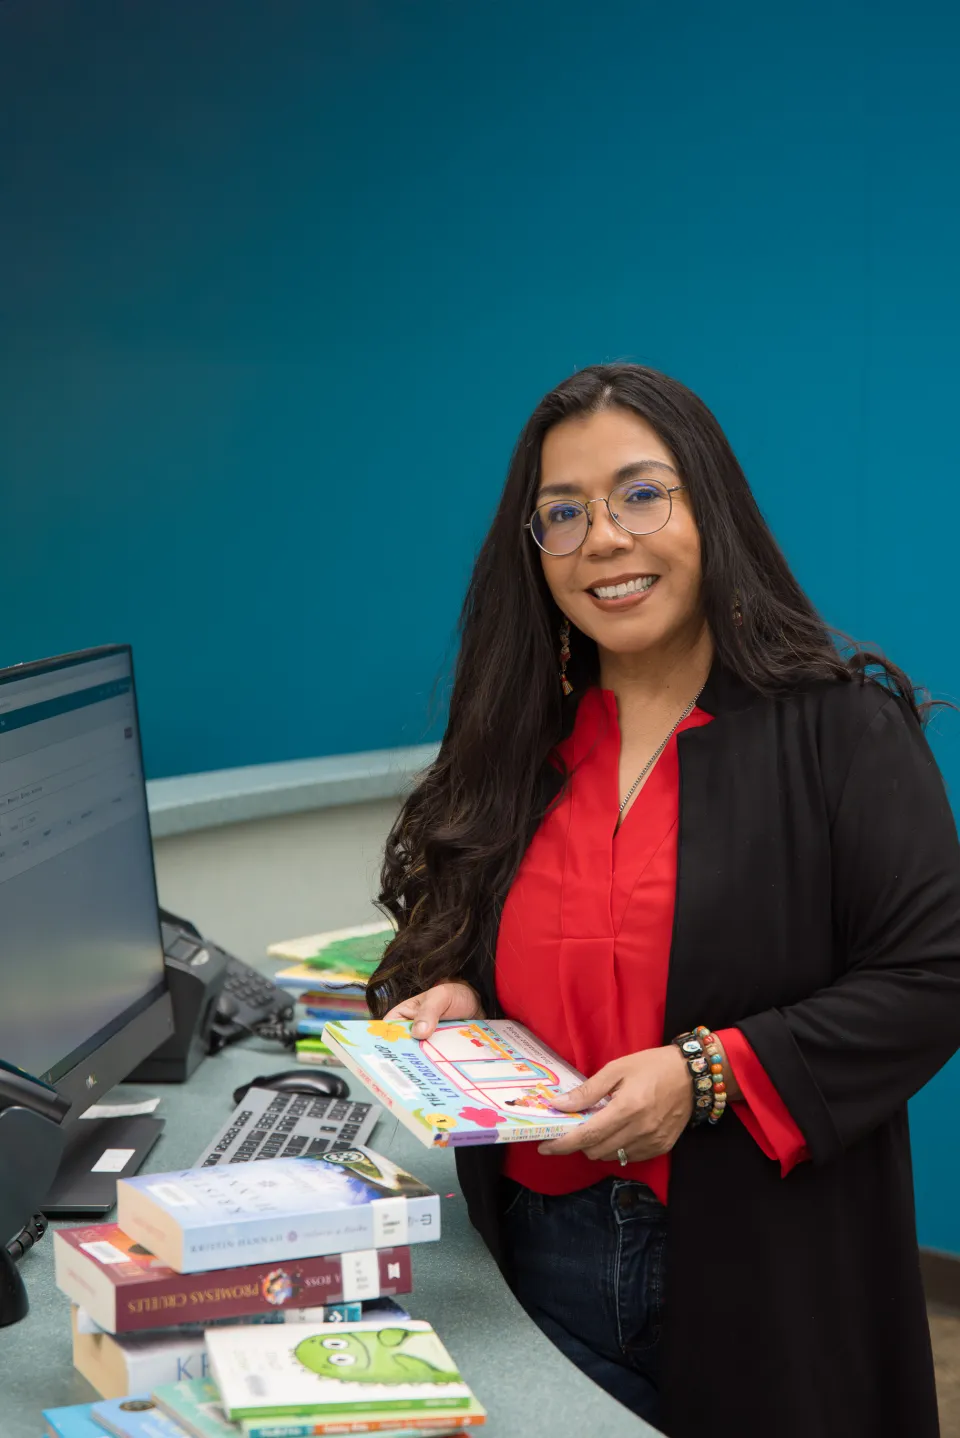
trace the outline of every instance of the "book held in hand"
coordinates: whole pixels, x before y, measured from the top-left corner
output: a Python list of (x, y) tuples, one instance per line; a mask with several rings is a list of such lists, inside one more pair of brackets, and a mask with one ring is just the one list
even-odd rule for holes
[(233, 1421), (302, 1418), (388, 1417), (395, 1411), (450, 1414), (455, 1427), (458, 1414), (469, 1409), (474, 1397), (430, 1324), (408, 1319), (404, 1322), (347, 1324), (334, 1329), (319, 1327), (215, 1330), (207, 1334), (210, 1376), (219, 1391), (224, 1414)]
[(277, 1314), (286, 1309), (317, 1308), (410, 1292), (412, 1281), (409, 1247), (370, 1249), (300, 1259), (292, 1263), (264, 1262), (187, 1275), (177, 1272), (113, 1223), (57, 1230), (53, 1235), (56, 1285), (87, 1312), (100, 1329), (112, 1333), (157, 1329), (192, 1323), (208, 1323), (223, 1319)]
[(562, 1135), (589, 1117), (589, 1113), (564, 1113), (554, 1108), (550, 1099), (583, 1083), (583, 1077), (522, 1025), (512, 1020), (472, 1020), (441, 1023), (428, 1041), (413, 1039), (410, 1022), (390, 1020), (338, 1020), (326, 1024), (322, 1039), (342, 1061), (425, 1145), (442, 1147), (519, 1141), (542, 1142)]
[(188, 1274), (263, 1262), (278, 1264), (316, 1256), (406, 1245), (440, 1238), (439, 1198), (431, 1189), (372, 1149), (358, 1146), (335, 1147), (317, 1158), (277, 1158), (247, 1163), (138, 1176), (118, 1181), (117, 1226), (179, 1273)]

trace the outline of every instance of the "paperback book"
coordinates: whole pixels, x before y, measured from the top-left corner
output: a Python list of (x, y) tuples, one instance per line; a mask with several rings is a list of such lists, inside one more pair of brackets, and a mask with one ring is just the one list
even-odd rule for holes
[(271, 945), (267, 951), (269, 955), (308, 966), (314, 970), (324, 970), (365, 984), (378, 966), (387, 945), (395, 933), (395, 927), (385, 919), (371, 923), (312, 935)]
[(351, 972), (323, 972), (304, 964), (296, 964), (276, 972), (273, 977), (276, 984), (298, 999), (307, 993), (322, 992), (325, 996), (335, 995), (355, 1005), (366, 1006), (366, 978)]
[(442, 1023), (427, 1042), (413, 1039), (409, 1022), (386, 1020), (329, 1021), (323, 1032), (323, 1040), (342, 1061), (425, 1145), (441, 1147), (521, 1141), (540, 1142), (560, 1136), (588, 1118), (587, 1112), (564, 1113), (553, 1107), (551, 1099), (583, 1082), (583, 1077), (523, 1026), (511, 1020), (476, 1020)]
[(42, 1417), (44, 1423), (43, 1438), (104, 1438), (104, 1429), (92, 1417), (93, 1404), (65, 1406), (43, 1410)]
[(186, 1276), (169, 1266), (115, 1223), (56, 1230), (54, 1234), (55, 1281), (62, 1292), (87, 1312), (99, 1328), (115, 1334), (258, 1315), (275, 1315), (290, 1309), (310, 1309), (410, 1292), (413, 1283), (409, 1247), (380, 1248), (302, 1258), (292, 1263), (262, 1262)]
[(312, 1066), (333, 1067), (342, 1067), (342, 1061), (324, 1044), (319, 1036), (303, 1036), (296, 1039), (296, 1062)]
[(119, 1180), (117, 1226), (179, 1273), (187, 1274), (265, 1262), (275, 1265), (321, 1255), (398, 1247), (440, 1238), (439, 1198), (431, 1189), (370, 1148), (354, 1146), (334, 1148), (316, 1158), (276, 1158), (244, 1164), (200, 1168)]
[(173, 1330), (131, 1334), (83, 1333), (78, 1330), (76, 1307), (71, 1314), (74, 1366), (103, 1398), (119, 1398), (133, 1393), (150, 1392), (158, 1385), (204, 1377), (208, 1375), (206, 1345), (202, 1330), (189, 1334)]
[[(155, 1332), (201, 1333), (210, 1327), (280, 1323), (333, 1323), (359, 1321), (364, 1317), (363, 1303), (348, 1303), (299, 1309), (292, 1308), (275, 1312), (264, 1312), (236, 1317), (209, 1319), (202, 1322), (174, 1322), (149, 1330)], [(77, 1306), (77, 1326), (80, 1333), (100, 1333), (105, 1331), (82, 1306)]]
[(390, 1416), (392, 1411), (450, 1414), (454, 1427), (459, 1413), (469, 1408), (473, 1396), (430, 1324), (408, 1319), (386, 1325), (379, 1323), (344, 1324), (334, 1331), (324, 1327), (217, 1330), (207, 1334), (210, 1375), (220, 1394), (224, 1413), (233, 1421), (274, 1419)]
[(171, 1417), (158, 1408), (148, 1393), (126, 1396), (93, 1405), (93, 1417), (107, 1433), (116, 1438), (185, 1438), (183, 1427)]
[(474, 1399), (467, 1409), (458, 1410), (456, 1422), (443, 1413), (426, 1413), (422, 1410), (393, 1410), (386, 1415), (338, 1417), (329, 1420), (310, 1418), (247, 1420), (236, 1423), (226, 1417), (216, 1385), (209, 1379), (156, 1388), (152, 1396), (157, 1406), (178, 1422), (190, 1438), (317, 1438), (326, 1434), (355, 1434), (376, 1433), (379, 1438), (413, 1438), (416, 1433), (429, 1433), (432, 1438), (458, 1438), (467, 1430), (486, 1422), (486, 1412)]

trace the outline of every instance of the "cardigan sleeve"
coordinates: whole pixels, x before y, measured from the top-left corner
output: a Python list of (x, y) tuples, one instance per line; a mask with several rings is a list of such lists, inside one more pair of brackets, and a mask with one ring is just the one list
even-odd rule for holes
[(755, 1014), (738, 1024), (805, 1137), (814, 1163), (824, 1163), (887, 1120), (945, 1064), (960, 1044), (960, 845), (943, 783), (920, 727), (901, 701), (891, 695), (863, 729), (835, 802), (830, 806), (833, 921), (837, 979), (801, 1002)]
[(809, 1157), (805, 1139), (742, 1031), (737, 1028), (718, 1030), (719, 1038), (742, 1095), (742, 1100), (729, 1106), (767, 1158), (780, 1163), (781, 1176), (785, 1177), (800, 1162)]

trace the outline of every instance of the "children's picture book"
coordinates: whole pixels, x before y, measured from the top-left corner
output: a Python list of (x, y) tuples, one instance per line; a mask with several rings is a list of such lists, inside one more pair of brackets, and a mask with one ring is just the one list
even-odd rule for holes
[(221, 1269), (211, 1278), (206, 1272), (188, 1276), (174, 1270), (114, 1223), (56, 1230), (54, 1234), (55, 1279), (58, 1287), (87, 1313), (99, 1329), (116, 1334), (261, 1315), (282, 1315), (285, 1310), (311, 1309), (409, 1292), (413, 1284), (409, 1247), (384, 1248), (303, 1258), (293, 1263), (262, 1262)]
[(511, 1020), (443, 1022), (427, 1042), (413, 1039), (409, 1022), (390, 1020), (340, 1020), (327, 1023), (322, 1039), (342, 1061), (425, 1145), (438, 1147), (518, 1141), (541, 1142), (559, 1136), (586, 1119), (589, 1113), (564, 1113), (552, 1107), (551, 1098), (584, 1082), (583, 1077), (522, 1025)]
[(106, 1432), (116, 1438), (190, 1438), (182, 1426), (171, 1417), (159, 1409), (150, 1395), (145, 1393), (101, 1402), (93, 1405), (93, 1416)]
[(314, 970), (314, 982), (320, 969), (364, 985), (377, 967), (385, 949), (396, 931), (390, 922), (384, 919), (370, 923), (316, 934), (271, 945), (267, 951), (269, 955), (307, 966)]
[(445, 1414), (411, 1410), (393, 1410), (384, 1415), (337, 1417), (330, 1419), (305, 1418), (252, 1420), (235, 1423), (225, 1416), (217, 1386), (208, 1379), (160, 1387), (151, 1394), (157, 1406), (178, 1422), (191, 1438), (316, 1438), (327, 1433), (377, 1433), (379, 1438), (412, 1438), (412, 1433), (429, 1433), (432, 1438), (459, 1438), (468, 1429), (485, 1423), (486, 1413), (474, 1399), (466, 1409), (458, 1410), (455, 1422)]
[(440, 1238), (440, 1200), (430, 1188), (370, 1148), (341, 1145), (317, 1157), (286, 1158), (138, 1176), (118, 1181), (117, 1221), (120, 1228), (181, 1274), (232, 1268), (242, 1262), (282, 1264), (319, 1255), (402, 1246)]
[(104, 1438), (105, 1429), (92, 1418), (93, 1403), (67, 1406), (44, 1410), (41, 1415), (44, 1422), (43, 1438)]
[(214, 1330), (207, 1335), (210, 1375), (220, 1393), (224, 1412), (233, 1421), (359, 1415), (388, 1417), (393, 1410), (446, 1413), (456, 1422), (457, 1414), (470, 1406), (472, 1394), (431, 1325), (416, 1320), (394, 1321), (387, 1325), (367, 1322), (337, 1327)]

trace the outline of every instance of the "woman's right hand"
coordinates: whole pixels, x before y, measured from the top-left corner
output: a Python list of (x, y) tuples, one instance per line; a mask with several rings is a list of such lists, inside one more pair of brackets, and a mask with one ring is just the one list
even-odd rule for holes
[(478, 994), (469, 984), (461, 981), (452, 981), (439, 984), (394, 1006), (385, 1016), (386, 1020), (400, 1019), (412, 1022), (411, 1035), (421, 1041), (429, 1038), (441, 1020), (459, 1020), (483, 1017), (482, 1008)]

